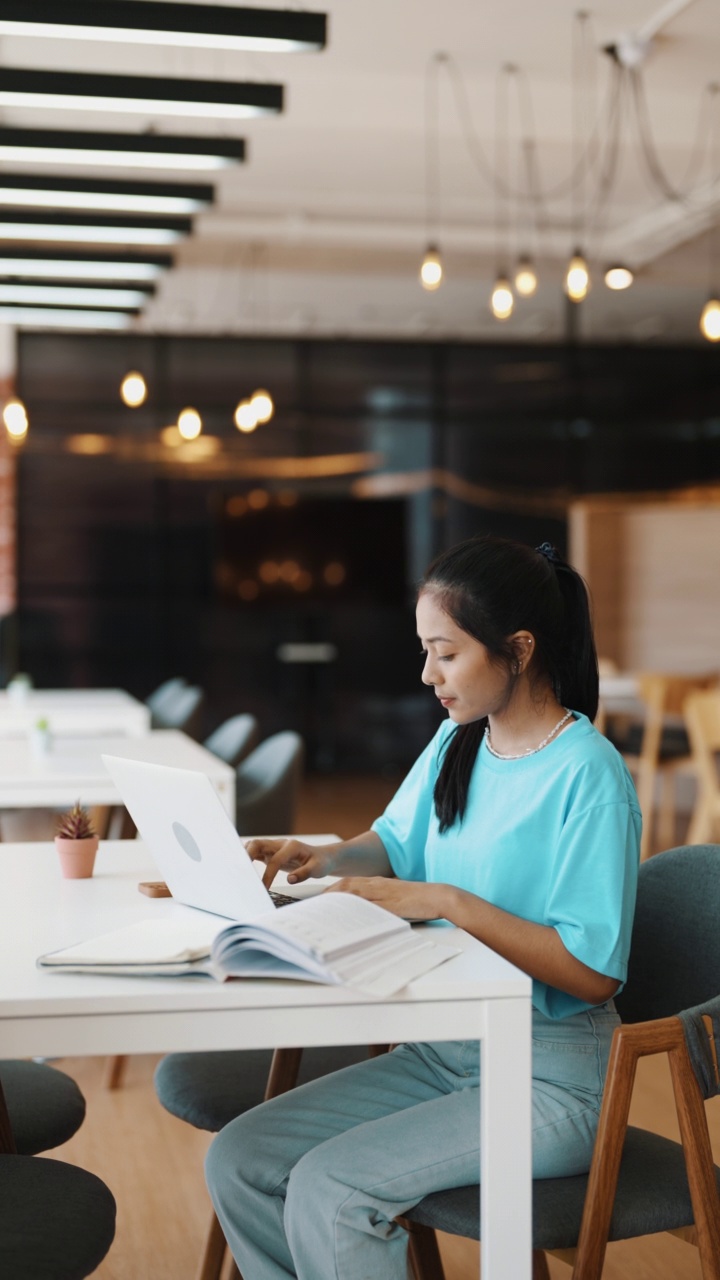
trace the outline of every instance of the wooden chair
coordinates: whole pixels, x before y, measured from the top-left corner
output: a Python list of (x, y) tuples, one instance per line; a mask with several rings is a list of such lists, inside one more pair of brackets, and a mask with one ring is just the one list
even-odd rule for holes
[[(657, 848), (672, 845), (675, 839), (675, 809), (677, 776), (679, 772), (690, 773), (693, 767), (682, 724), (685, 700), (691, 692), (708, 688), (717, 683), (717, 676), (683, 676), (648, 672), (638, 677), (638, 691), (645, 708), (644, 724), (638, 753), (622, 752), (627, 764), (635, 776), (643, 823), (640, 859), (645, 860)], [(661, 801), (655, 825), (655, 796), (658, 777), (662, 780)], [(677, 717), (678, 725), (675, 730), (668, 730), (666, 717)]]
[[(572, 1280), (600, 1280), (607, 1242), (667, 1231), (698, 1247), (702, 1280), (720, 1279), (720, 1169), (714, 1167), (703, 1100), (719, 1094), (718, 1055), (720, 1048), (720, 846), (705, 845), (673, 849), (641, 866), (628, 982), (616, 1002), (623, 1023), (615, 1032), (590, 1174), (533, 1182), (533, 1280), (548, 1280), (547, 1252), (573, 1266)], [(406, 1215), (411, 1227), (411, 1253), (417, 1280), (445, 1280), (432, 1228), (480, 1239), (478, 1185), (432, 1194)], [(668, 1054), (681, 1138), (679, 1143), (627, 1124), (637, 1062), (642, 1056)]]
[(717, 759), (720, 748), (720, 689), (692, 692), (685, 701), (684, 712), (698, 787), (698, 794), (687, 837), (689, 843), (696, 844), (712, 839), (714, 833), (720, 834), (720, 780)]

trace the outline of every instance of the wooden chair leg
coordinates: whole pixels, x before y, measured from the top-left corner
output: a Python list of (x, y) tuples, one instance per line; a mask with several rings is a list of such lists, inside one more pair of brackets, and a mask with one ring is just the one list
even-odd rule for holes
[(409, 1258), (415, 1280), (445, 1280), (445, 1273), (434, 1229), (421, 1224), (402, 1220), (409, 1234), (408, 1251)]
[(546, 1254), (543, 1250), (533, 1250), (532, 1257), (532, 1280), (551, 1280)]
[(123, 1082), (128, 1058), (127, 1055), (112, 1055), (107, 1059), (104, 1078), (104, 1086), (109, 1090), (114, 1090), (120, 1088)]
[(213, 1212), (206, 1238), (196, 1280), (220, 1280), (221, 1273), (227, 1249), (227, 1243), (217, 1216)]
[(225, 1264), (222, 1271), (221, 1280), (244, 1280), (232, 1255), (227, 1248), (226, 1255)]

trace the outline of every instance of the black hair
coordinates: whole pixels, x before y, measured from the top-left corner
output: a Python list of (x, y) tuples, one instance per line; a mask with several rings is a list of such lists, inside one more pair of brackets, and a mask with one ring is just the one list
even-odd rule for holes
[[(517, 676), (514, 669), (518, 656), (508, 638), (520, 630), (530, 631), (536, 643), (528, 674), (535, 685), (549, 682), (559, 703), (594, 720), (598, 706), (598, 669), (587, 588), (581, 576), (547, 543), (536, 549), (506, 539), (479, 534), (460, 543), (438, 556), (429, 567), (418, 590), (432, 590), (442, 608), (458, 626), (486, 647), (492, 660), (505, 668), (508, 677), (507, 696), (509, 701)], [(487, 722), (487, 718), (457, 726), (447, 741), (434, 791), (434, 801), (441, 833), (464, 815), (472, 772)]]

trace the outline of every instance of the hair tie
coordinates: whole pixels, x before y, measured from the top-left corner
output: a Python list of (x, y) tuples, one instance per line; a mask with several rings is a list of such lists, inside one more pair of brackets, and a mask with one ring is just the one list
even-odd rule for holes
[(536, 548), (536, 551), (542, 555), (551, 563), (555, 565), (561, 564), (562, 561), (556, 549), (553, 545), (546, 541)]

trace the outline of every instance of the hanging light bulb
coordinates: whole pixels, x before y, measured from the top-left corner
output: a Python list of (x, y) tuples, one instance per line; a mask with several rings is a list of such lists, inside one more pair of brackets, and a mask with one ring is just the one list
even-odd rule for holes
[(704, 337), (711, 342), (715, 342), (720, 341), (720, 300), (717, 296), (713, 296), (706, 303), (702, 312), (699, 324), (700, 329)]
[(143, 404), (147, 396), (147, 386), (143, 375), (135, 370), (126, 374), (121, 384), (120, 393), (123, 402), (129, 407), (136, 408)]
[(607, 268), (605, 273), (604, 280), (607, 287), (613, 290), (618, 291), (623, 290), (631, 286), (634, 280), (634, 274), (629, 268), (618, 263)]
[(420, 280), (423, 288), (428, 291), (436, 291), (440, 286), (443, 279), (443, 268), (438, 247), (433, 244), (429, 244), (420, 268)]
[(495, 319), (502, 320), (509, 318), (513, 310), (514, 300), (510, 282), (502, 272), (495, 281), (490, 300), (490, 307)]
[(200, 434), (202, 430), (202, 420), (198, 412), (193, 408), (186, 408), (179, 414), (176, 427), (185, 441), (196, 439)]
[(518, 261), (514, 281), (516, 292), (523, 297), (530, 297), (534, 295), (537, 289), (538, 283), (538, 279), (536, 271), (532, 261), (528, 256), (522, 256)]
[(255, 412), (257, 423), (266, 423), (272, 418), (274, 411), (274, 403), (269, 393), (263, 389), (258, 389), (252, 395), (250, 402)]
[(26, 410), (22, 401), (17, 398), (11, 398), (5, 404), (2, 414), (4, 424), (9, 437), (13, 440), (20, 441), (26, 436), (29, 424)]
[(253, 402), (249, 399), (244, 399), (237, 405), (234, 416), (234, 420), (235, 424), (240, 431), (244, 433), (250, 433), (255, 430), (259, 423), (259, 419)]
[(590, 277), (587, 263), (579, 247), (574, 252), (568, 264), (564, 284), (565, 290), (569, 298), (574, 301), (581, 301), (585, 299), (590, 288)]

